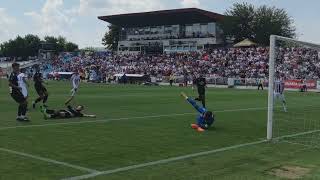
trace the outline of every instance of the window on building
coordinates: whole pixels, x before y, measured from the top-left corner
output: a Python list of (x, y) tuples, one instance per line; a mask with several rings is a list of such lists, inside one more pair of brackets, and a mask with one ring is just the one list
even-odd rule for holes
[(158, 34), (162, 34), (163, 32), (163, 26), (158, 26), (156, 27)]
[(152, 31), (149, 27), (145, 27), (144, 30), (143, 34), (150, 34), (151, 30)]
[(128, 51), (128, 47), (120, 47), (120, 51)]
[(156, 34), (157, 32), (157, 27), (153, 26), (152, 28), (151, 26), (151, 34)]
[(179, 25), (173, 25), (172, 28), (172, 32), (175, 34), (179, 34)]
[(140, 51), (140, 47), (131, 47), (130, 46), (129, 51)]
[(202, 37), (209, 35), (208, 34), (208, 24), (201, 24), (200, 27), (200, 32)]
[(196, 37), (199, 35), (200, 31), (200, 24), (193, 24), (193, 32), (195, 33)]
[(216, 24), (214, 23), (208, 23), (208, 31), (211, 36), (216, 36)]
[(172, 33), (172, 26), (165, 26), (164, 29), (165, 33), (168, 34)]
[(191, 37), (193, 32), (193, 25), (186, 25), (186, 35), (187, 37)]

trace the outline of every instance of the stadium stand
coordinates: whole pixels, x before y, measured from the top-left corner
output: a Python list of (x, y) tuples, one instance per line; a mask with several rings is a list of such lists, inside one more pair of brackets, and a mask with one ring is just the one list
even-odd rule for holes
[[(68, 53), (63, 53), (53, 58), (49, 63), (45, 63), (42, 68), (46, 75), (52, 72), (71, 72), (77, 70), (81, 70), (83, 78), (89, 78), (91, 73), (95, 73), (96, 79), (102, 79), (118, 73), (135, 74), (145, 74), (159, 78), (166, 77), (173, 73), (176, 76), (190, 76), (195, 73), (202, 74), (208, 77), (258, 78), (266, 78), (268, 75), (268, 61), (269, 51), (267, 47), (256, 47), (252, 48), (235, 48), (213, 49), (201, 52), (195, 52), (174, 54), (148, 55), (112, 55), (108, 54), (104, 55), (76, 55)], [(318, 79), (320, 76), (320, 63), (318, 51), (311, 50), (304, 48), (281, 48), (277, 57), (279, 60), (277, 66), (279, 73), (283, 73), (288, 79)]]

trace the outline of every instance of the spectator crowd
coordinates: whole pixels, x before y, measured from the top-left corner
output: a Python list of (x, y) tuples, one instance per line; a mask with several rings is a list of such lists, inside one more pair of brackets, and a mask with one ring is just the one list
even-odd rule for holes
[[(130, 55), (92, 54), (78, 53), (80, 54), (63, 53), (53, 58), (50, 62), (43, 65), (43, 70), (49, 72), (68, 72), (79, 71), (83, 78), (94, 80), (103, 79), (118, 73), (133, 74), (145, 74), (158, 78), (171, 75), (182, 76), (195, 74), (202, 74), (208, 77), (222, 77), (245, 78), (266, 78), (268, 75), (269, 47), (254, 47), (252, 48), (231, 48), (213, 49), (202, 52), (179, 53), (173, 54), (149, 55)], [(320, 79), (320, 63), (319, 52), (314, 50), (303, 48), (278, 48), (277, 52), (276, 71), (291, 79)]]

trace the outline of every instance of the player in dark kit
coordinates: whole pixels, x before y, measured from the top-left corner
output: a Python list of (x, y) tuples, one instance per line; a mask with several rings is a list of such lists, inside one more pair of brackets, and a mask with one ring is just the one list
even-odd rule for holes
[(41, 107), (41, 111), (44, 115), (44, 118), (47, 119), (64, 119), (80, 117), (89, 117), (93, 118), (97, 117), (95, 115), (91, 115), (83, 114), (82, 112), (84, 108), (84, 106), (80, 105), (75, 108), (74, 108), (69, 105), (66, 110), (50, 110), (45, 108), (47, 107)]
[(196, 87), (197, 85), (198, 95), (199, 95), (198, 98), (194, 99), (201, 102), (204, 108), (206, 107), (205, 98), (206, 81), (206, 80), (201, 74), (195, 81)]
[(36, 91), (39, 96), (32, 104), (34, 109), (36, 106), (36, 104), (42, 100), (43, 102), (44, 107), (45, 105), (48, 99), (48, 94), (47, 90), (43, 84), (42, 73), (40, 73), (40, 68), (39, 66), (35, 66), (36, 72), (33, 77), (34, 82), (34, 86)]
[(20, 65), (17, 63), (13, 63), (12, 66), (13, 71), (10, 76), (9, 79), (9, 88), (11, 97), (19, 104), (18, 111), (18, 115), (16, 119), (18, 121), (28, 121), (30, 120), (26, 117), (27, 109), (27, 99), (23, 96), (21, 87), (19, 87), (18, 82), (18, 76), (20, 72)]

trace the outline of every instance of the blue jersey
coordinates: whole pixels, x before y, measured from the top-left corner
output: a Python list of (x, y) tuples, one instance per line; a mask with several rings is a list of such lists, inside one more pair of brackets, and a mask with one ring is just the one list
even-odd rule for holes
[(207, 109), (203, 107), (200, 107), (193, 99), (189, 98), (186, 100), (199, 112), (199, 116), (198, 114), (196, 121), (197, 119), (197, 125), (205, 129), (206, 129), (212, 125), (214, 121), (214, 118), (211, 118), (206, 120), (204, 117), (205, 112), (207, 112)]

